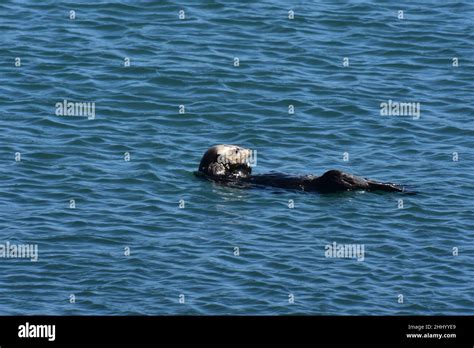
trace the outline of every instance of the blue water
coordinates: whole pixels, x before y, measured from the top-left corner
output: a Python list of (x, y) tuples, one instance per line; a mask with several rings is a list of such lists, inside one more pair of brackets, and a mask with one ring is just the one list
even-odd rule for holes
[[(414, 314), (474, 314), (474, 172), (474, 62), (473, 1), (451, 1), (269, 1), (7, 1), (0, 2), (0, 243), (37, 244), (39, 255), (37, 263), (25, 258), (0, 258), (0, 314), (116, 315), (223, 314), (409, 315)], [(265, 189), (239, 190), (200, 180), (192, 175), (207, 147), (221, 143), (238, 144), (258, 151), (257, 173), (277, 171), (293, 174), (319, 174), (334, 168), (371, 178), (405, 184), (419, 192), (416, 196), (359, 192), (324, 195)], [(55, 104), (64, 100), (95, 103), (95, 119), (56, 115)], [(420, 118), (380, 115), (380, 103), (390, 101), (421, 103)], [(364, 245), (364, 260), (325, 257), (325, 246), (332, 243)], [(290, 9), (296, 18), (288, 19)]]

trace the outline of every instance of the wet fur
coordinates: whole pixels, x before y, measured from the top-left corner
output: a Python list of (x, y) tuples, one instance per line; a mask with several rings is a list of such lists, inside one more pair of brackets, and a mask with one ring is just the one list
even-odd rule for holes
[[(205, 153), (200, 163), (198, 170), (195, 174), (213, 181), (242, 188), (264, 186), (287, 189), (299, 190), (307, 192), (332, 193), (344, 191), (362, 190), (369, 191), (405, 192), (404, 188), (398, 184), (379, 182), (374, 180), (362, 178), (354, 175), (337, 170), (331, 170), (318, 177), (310, 175), (304, 176), (294, 176), (278, 173), (251, 175), (251, 167), (239, 158), (239, 154), (248, 154), (250, 150), (233, 145), (219, 145), (211, 148)], [(228, 155), (229, 161), (224, 163), (219, 159), (224, 155)]]

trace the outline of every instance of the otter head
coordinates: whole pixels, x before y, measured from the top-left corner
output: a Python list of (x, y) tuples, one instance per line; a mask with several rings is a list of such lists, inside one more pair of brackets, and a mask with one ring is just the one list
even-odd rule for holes
[(202, 158), (199, 167), (199, 172), (203, 173), (211, 177), (227, 179), (238, 178), (244, 178), (250, 176), (251, 170), (249, 163), (251, 155), (251, 150), (233, 145), (217, 145), (208, 149)]

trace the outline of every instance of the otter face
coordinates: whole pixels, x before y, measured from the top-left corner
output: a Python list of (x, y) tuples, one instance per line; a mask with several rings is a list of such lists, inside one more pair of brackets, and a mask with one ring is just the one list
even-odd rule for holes
[(207, 150), (202, 159), (199, 166), (199, 171), (211, 177), (226, 178), (241, 178), (248, 177), (251, 173), (251, 168), (249, 164), (251, 156), (251, 150), (233, 145), (216, 145)]

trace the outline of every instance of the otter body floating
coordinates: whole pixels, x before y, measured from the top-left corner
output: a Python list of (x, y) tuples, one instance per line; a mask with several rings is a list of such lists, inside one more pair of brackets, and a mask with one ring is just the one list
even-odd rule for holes
[(301, 176), (294, 176), (278, 173), (251, 175), (252, 169), (250, 165), (250, 160), (252, 157), (252, 151), (248, 149), (234, 145), (217, 145), (208, 149), (202, 158), (196, 175), (217, 182), (238, 187), (245, 187), (266, 186), (279, 188), (299, 190), (308, 192), (331, 193), (345, 191), (361, 190), (372, 191), (405, 192), (404, 187), (396, 184), (380, 182), (355, 176), (338, 170), (329, 170), (319, 177), (311, 175)]

